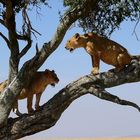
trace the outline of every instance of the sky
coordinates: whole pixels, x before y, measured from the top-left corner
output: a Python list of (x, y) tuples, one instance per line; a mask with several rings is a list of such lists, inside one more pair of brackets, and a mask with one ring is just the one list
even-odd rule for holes
[[(119, 105), (106, 101), (104, 101), (92, 95), (87, 94), (74, 101), (69, 107), (63, 114), (55, 126), (47, 130), (31, 136), (30, 137), (22, 138), (23, 140), (27, 139), (40, 138), (63, 138), (100, 137), (113, 137), (136, 136), (140, 136), (140, 114), (135, 108), (124, 106)], [(47, 101), (57, 93), (61, 89), (71, 82), (81, 77), (90, 73), (92, 68), (91, 63), (90, 56), (86, 53), (84, 49), (78, 49), (71, 53), (64, 48), (67, 40), (77, 32), (83, 35), (83, 31), (78, 27), (71, 27), (67, 32), (62, 42), (58, 48), (47, 60), (39, 70), (44, 70), (47, 68), (51, 70), (54, 69), (59, 77), (60, 81), (55, 88), (48, 86), (42, 96), (40, 104), (41, 105)], [(40, 16), (34, 13), (30, 13), (30, 18), (31, 18), (33, 27), (42, 34), (36, 40), (34, 37), (34, 45), (24, 58), (21, 60), (20, 67), (22, 66), (24, 62), (33, 57), (35, 53), (35, 43), (38, 43), (39, 48), (44, 44), (42, 43), (49, 41), (53, 36), (59, 23), (59, 17), (58, 12), (63, 9), (62, 4), (59, 0), (55, 0), (49, 4), (52, 8), (44, 8), (40, 11), (41, 15)], [(117, 30), (112, 34), (111, 39), (119, 43), (127, 49), (133, 55), (140, 54), (140, 42), (137, 40), (135, 35), (132, 35), (134, 29), (135, 23), (128, 21), (124, 21), (121, 25), (119, 30)], [(119, 97), (136, 103), (140, 106), (140, 96), (139, 92), (140, 86), (140, 82), (136, 82), (138, 83), (127, 84), (107, 89), (111, 93)], [(9, 51), (6, 45), (2, 39), (0, 39), (1, 43), (0, 60), (0, 81), (7, 79), (8, 73), (8, 67)], [(20, 111), (23, 112), (27, 112), (26, 105), (26, 100), (21, 100), (23, 101), (19, 101)], [(102, 62), (100, 70), (102, 72), (107, 71), (113, 67), (108, 65)], [(140, 27), (139, 25), (136, 30), (140, 41)], [(18, 24), (20, 26), (22, 22), (20, 16), (17, 16)], [(4, 33), (8, 33), (1, 26), (0, 28)], [(21, 42), (21, 48), (24, 46), (23, 42)], [(15, 117), (12, 112), (11, 116)]]

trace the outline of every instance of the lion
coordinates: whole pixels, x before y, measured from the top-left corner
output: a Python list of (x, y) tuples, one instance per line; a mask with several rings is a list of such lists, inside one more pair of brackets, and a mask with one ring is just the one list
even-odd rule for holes
[(71, 52), (73, 51), (77, 48), (83, 47), (90, 56), (91, 56), (93, 69), (92, 69), (91, 73), (96, 74), (100, 73), (99, 72), (99, 66), (100, 60), (101, 60), (106, 63), (114, 66), (115, 68), (115, 72), (118, 72), (124, 68), (125, 68), (126, 65), (130, 64), (132, 57), (124, 47), (114, 41), (111, 40), (101, 36), (94, 33), (89, 33), (82, 35), (81, 35), (77, 33), (74, 36), (67, 41), (66, 46), (65, 48)]
[[(44, 91), (48, 85), (56, 86), (54, 85), (59, 82), (59, 79), (53, 69), (51, 72), (50, 70), (46, 69), (47, 70), (43, 71), (36, 72), (34, 76), (31, 80), (31, 81), (28, 86), (23, 88), (20, 94), (21, 95), (18, 95), (13, 107), (13, 111), (16, 115), (20, 116), (23, 114), (19, 112), (18, 107), (18, 100), (21, 100), (27, 98), (27, 109), (29, 114), (33, 112), (35, 110), (32, 107), (32, 102), (34, 94), (36, 95), (35, 109), (37, 110), (41, 109), (40, 108), (39, 104), (41, 96)], [(8, 80), (4, 81), (4, 82), (0, 84), (0, 92), (2, 92), (6, 87), (8, 83)]]

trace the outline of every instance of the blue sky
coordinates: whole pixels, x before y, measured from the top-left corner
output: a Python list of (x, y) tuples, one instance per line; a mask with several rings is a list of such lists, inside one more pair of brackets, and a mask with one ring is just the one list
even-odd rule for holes
[[(85, 95), (72, 103), (69, 107), (62, 115), (60, 119), (55, 126), (50, 129), (37, 134), (28, 138), (35, 138), (39, 137), (43, 138), (72, 137), (109, 137), (132, 136), (140, 136), (140, 124), (139, 126), (140, 118), (140, 113), (136, 109), (126, 106), (122, 106), (98, 99), (98, 98), (91, 95)], [(44, 93), (41, 99), (41, 104), (45, 103), (48, 100), (58, 92), (62, 88), (69, 83), (85, 75), (90, 73), (91, 69), (91, 61), (89, 55), (82, 49), (78, 49), (71, 53), (64, 48), (67, 40), (77, 32), (79, 33), (83, 33), (81, 28), (74, 27), (68, 30), (64, 39), (57, 50), (51, 55), (40, 69), (43, 70), (47, 68), (55, 70), (59, 77), (60, 81), (58, 85), (53, 89), (50, 85)], [(34, 28), (35, 28), (43, 35), (38, 37), (38, 40), (34, 39), (35, 42), (32, 48), (28, 53), (21, 61), (21, 65), (35, 54), (35, 44), (37, 41), (40, 47), (41, 47), (43, 43), (49, 41), (55, 33), (57, 26), (59, 22), (59, 18), (58, 11), (62, 9), (61, 1), (55, 0), (49, 5), (53, 7), (51, 9), (43, 8), (40, 16), (36, 15), (35, 12), (30, 14)], [(115, 31), (110, 38), (126, 47), (131, 54), (140, 54), (140, 43), (132, 33), (134, 28), (135, 23), (129, 21), (125, 21), (127, 22), (122, 23), (120, 29)], [(140, 96), (139, 91), (140, 87), (140, 83), (127, 84), (109, 89), (106, 89), (111, 93), (120, 97), (120, 98), (129, 100), (134, 102), (140, 105)], [(0, 53), (1, 57), (0, 62), (0, 82), (7, 78), (8, 72), (8, 66), (9, 52), (3, 40), (1, 40), (1, 49)], [(19, 102), (21, 112), (26, 112), (26, 100), (24, 100)], [(113, 67), (106, 64), (101, 63), (101, 71), (106, 71)], [(137, 28), (137, 34), (140, 40), (140, 25)], [(20, 25), (22, 21), (18, 15), (18, 24)], [(7, 32), (1, 28), (3, 32)], [(21, 41), (21, 49), (23, 45)], [(13, 116), (13, 113), (10, 114)]]

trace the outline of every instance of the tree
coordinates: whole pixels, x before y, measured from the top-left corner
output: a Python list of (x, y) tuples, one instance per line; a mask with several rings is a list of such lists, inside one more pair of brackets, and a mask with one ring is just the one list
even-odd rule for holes
[[(93, 31), (103, 35), (109, 37), (114, 30), (119, 27), (122, 22), (128, 18), (132, 20), (139, 21), (140, 2), (136, 0), (124, 0), (120, 1), (116, 0), (107, 1), (89, 0), (64, 0), (64, 5), (67, 9), (60, 17), (60, 22), (55, 33), (54, 37), (49, 41), (44, 43), (40, 50), (36, 49), (36, 55), (31, 59), (26, 61), (20, 69), (19, 67), (20, 59), (28, 52), (32, 45), (33, 40), (33, 36), (40, 33), (35, 30), (32, 26), (30, 19), (28, 15), (28, 11), (31, 10), (31, 7), (38, 7), (44, 4), (48, 7), (48, 1), (46, 0), (34, 1), (36, 0), (19, 0), (15, 2), (14, 0), (1, 0), (1, 16), (0, 23), (6, 28), (8, 32), (8, 37), (2, 33), (0, 34), (6, 43), (10, 51), (9, 66), (9, 75), (8, 80), (9, 86), (1, 93), (0, 98), (0, 139), (16, 139), (42, 131), (51, 127), (57, 122), (63, 112), (73, 101), (81, 96), (89, 93), (99, 98), (123, 105), (128, 105), (140, 110), (139, 106), (132, 102), (120, 99), (120, 98), (109, 93), (104, 89), (127, 83), (140, 81), (140, 58), (138, 55), (136, 60), (135, 60), (124, 70), (118, 73), (109, 72), (101, 73), (95, 76), (91, 74), (83, 77), (68, 85), (61, 90), (51, 99), (47, 103), (43, 105), (41, 110), (29, 115), (24, 115), (21, 117), (13, 119), (8, 117), (16, 97), (20, 92), (25, 85), (29, 83), (33, 75), (41, 66), (47, 59), (58, 47), (64, 37), (66, 32), (70, 27), (74, 23), (78, 20), (78, 25), (84, 29), (84, 31)], [(17, 21), (16, 16), (22, 13), (23, 23), (20, 32), (17, 32)], [(19, 46), (19, 41), (21, 40), (27, 42), (27, 43), (22, 51)]]

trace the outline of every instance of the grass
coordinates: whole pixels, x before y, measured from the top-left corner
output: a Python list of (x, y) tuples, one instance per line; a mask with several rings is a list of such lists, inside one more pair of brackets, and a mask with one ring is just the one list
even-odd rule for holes
[[(132, 137), (128, 138), (48, 138), (44, 139), (46, 138), (40, 139), (33, 139), (36, 140), (140, 140), (140, 138), (135, 138)], [(28, 139), (27, 138), (27, 140), (28, 140)]]

